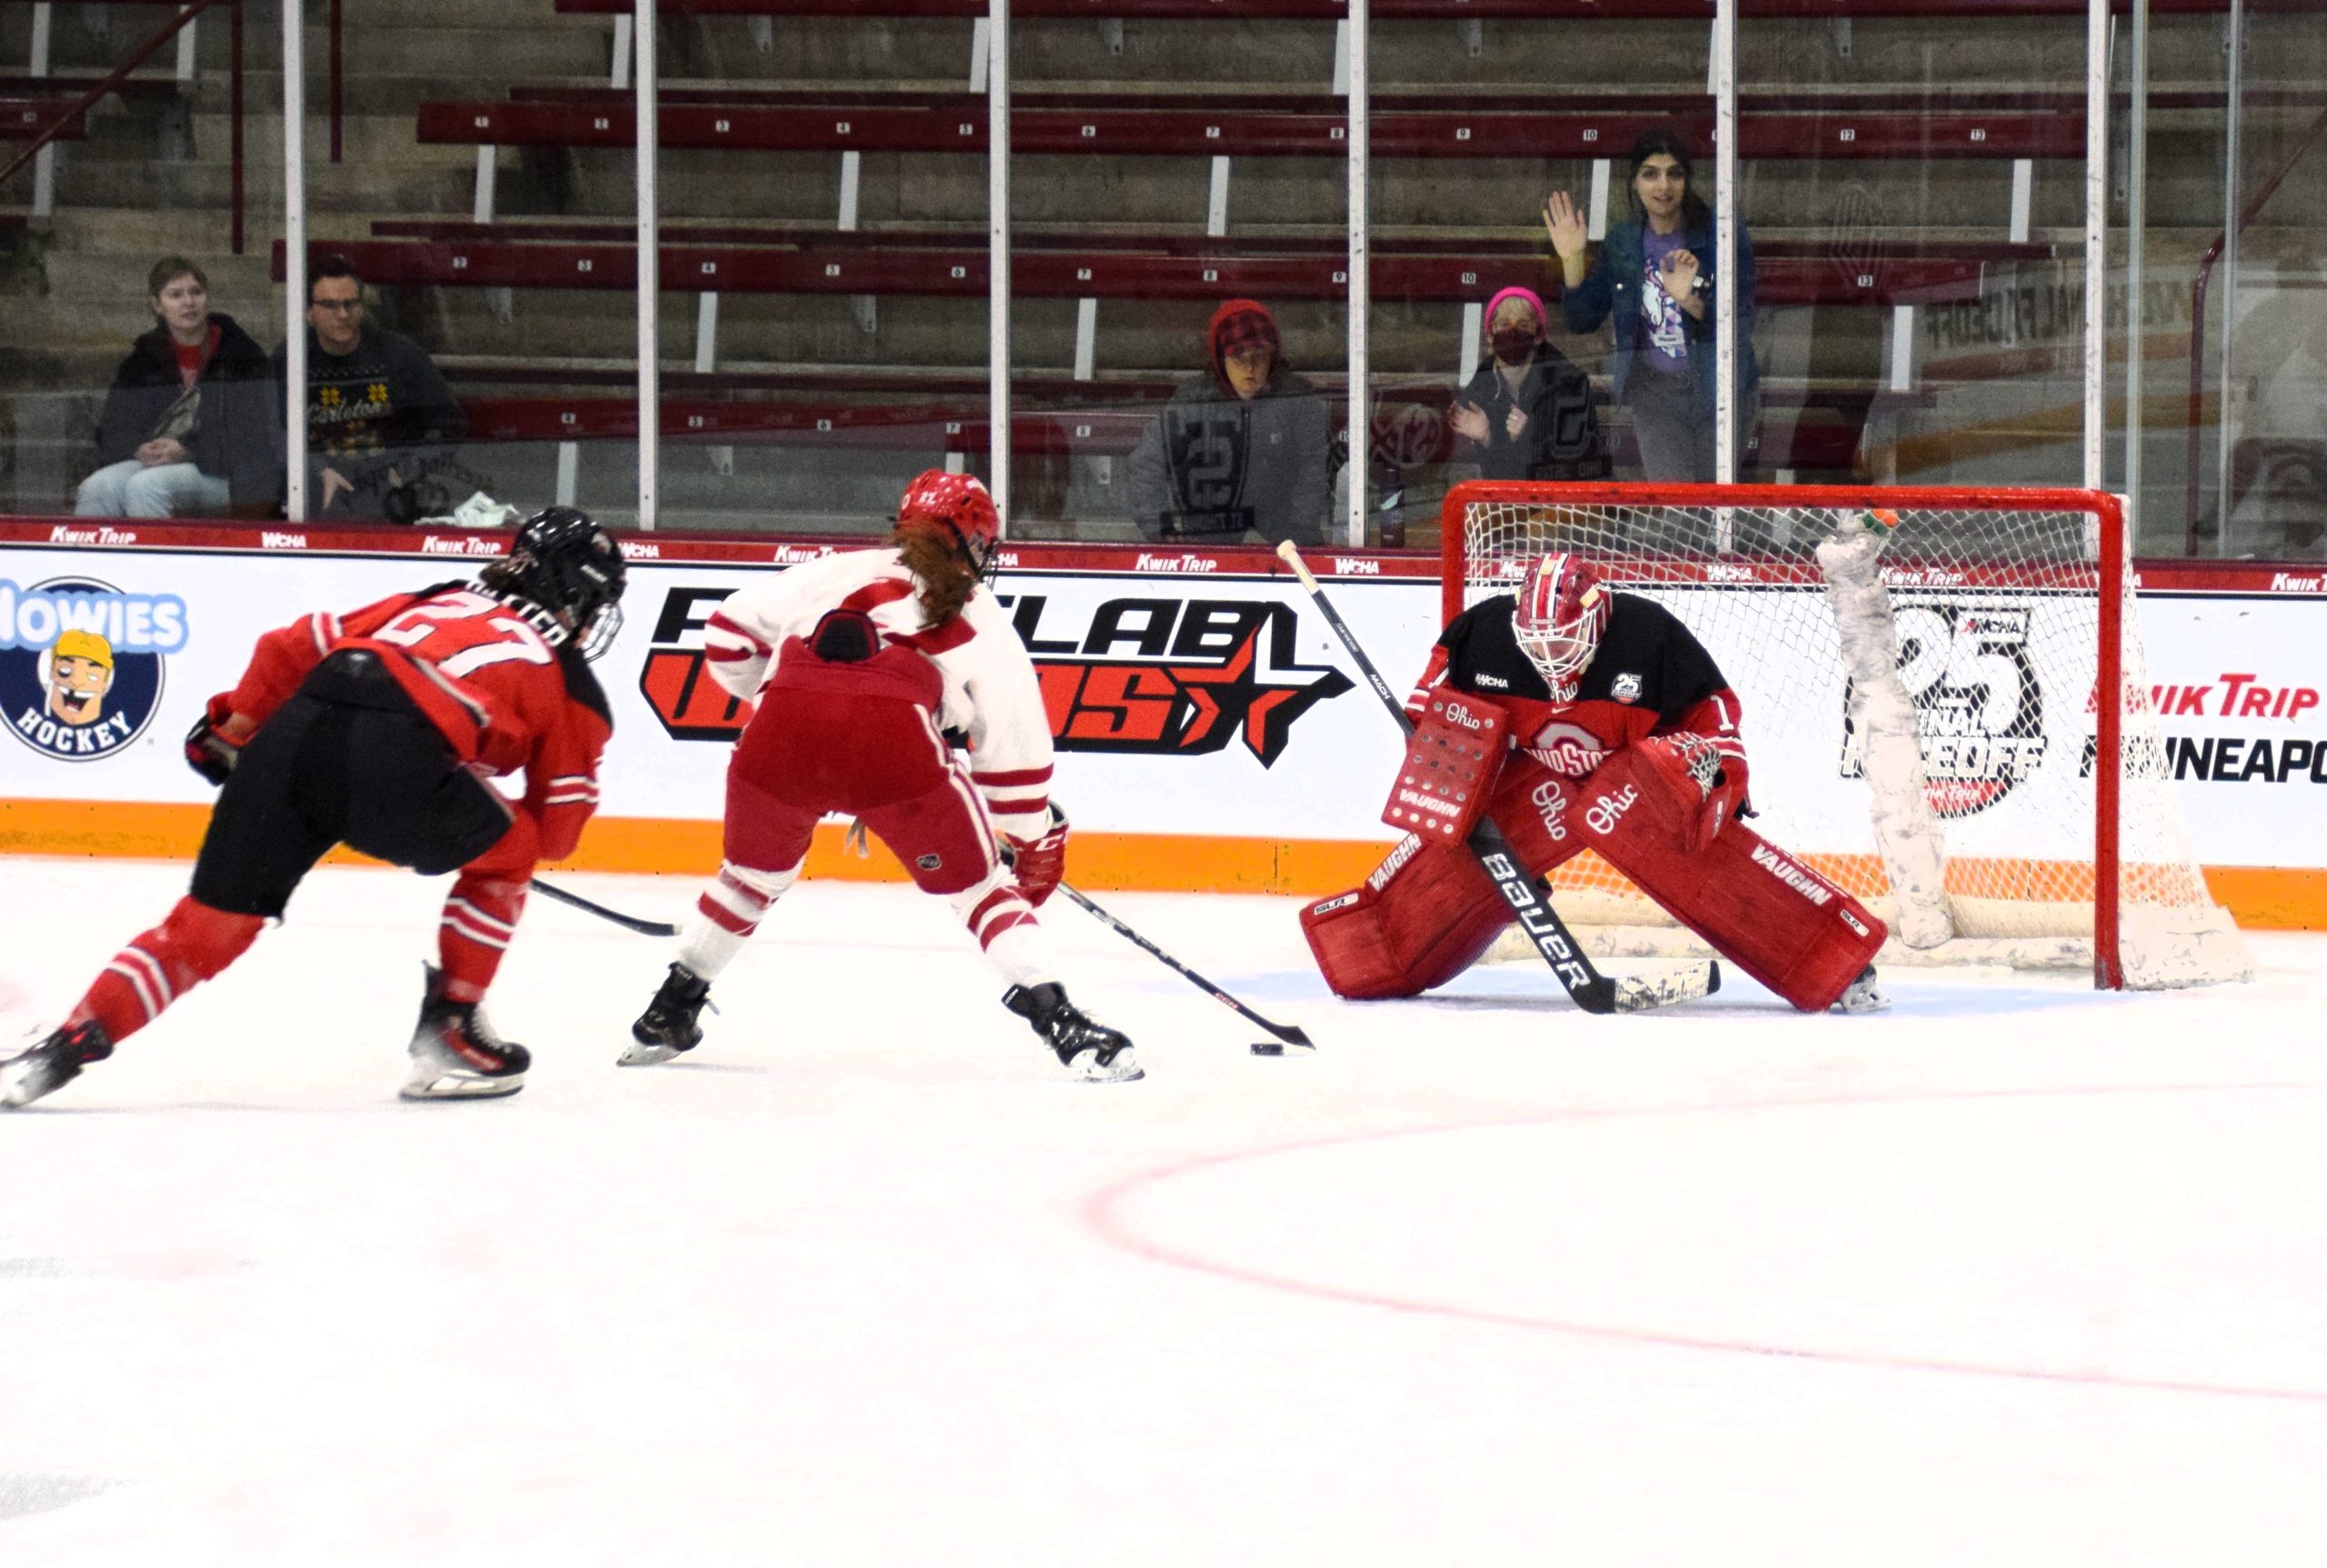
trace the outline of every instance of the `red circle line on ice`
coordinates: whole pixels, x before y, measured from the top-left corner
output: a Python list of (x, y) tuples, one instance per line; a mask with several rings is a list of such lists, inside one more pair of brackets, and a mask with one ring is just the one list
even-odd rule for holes
[(1303, 1141), (1197, 1157), (1133, 1174), (1089, 1193), (1081, 1206), (1082, 1222), (1109, 1245), (1147, 1261), (1318, 1300), (1606, 1342), (1911, 1373), (1939, 1373), (2107, 1389), (2327, 1404), (2327, 1388), (2285, 1388), (1987, 1363), (1967, 1359), (1836, 1349), (1673, 1333), (1485, 1309), (1336, 1286), (1219, 1258), (1143, 1236), (1123, 1211), (1134, 1195), (1183, 1176), (1278, 1156), (1350, 1145), (1470, 1132), (1563, 1124), (1827, 1108), (2056, 1098), (2317, 1092), (2327, 1084), (2247, 1083), (2242, 1084), (2097, 1086), (1786, 1098), (1734, 1103), (1579, 1110), (1433, 1124)]

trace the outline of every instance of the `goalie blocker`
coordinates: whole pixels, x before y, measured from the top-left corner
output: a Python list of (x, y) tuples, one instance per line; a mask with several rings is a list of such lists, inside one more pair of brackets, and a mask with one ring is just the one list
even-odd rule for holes
[[(1584, 848), (1593, 849), (1723, 956), (1799, 1009), (1814, 1013), (1833, 1004), (1873, 960), (1886, 936), (1883, 924), (1841, 888), (1733, 818), (1733, 802), (1694, 736), (1656, 736), (1623, 748), (1579, 784), (1563, 780), (1524, 754), (1513, 754), (1485, 781), (1485, 808), (1531, 877), (1542, 877)], [(1479, 958), (1511, 918), (1510, 908), (1467, 848), (1408, 835), (1357, 890), (1316, 903), (1303, 912), (1302, 926), (1321, 970), (1335, 994), (1357, 1000), (1411, 996), (1449, 982)], [(1425, 722), (1400, 780), (1444, 759), (1446, 739)], [(1494, 704), (1473, 694), (1461, 699), (1473, 716)]]

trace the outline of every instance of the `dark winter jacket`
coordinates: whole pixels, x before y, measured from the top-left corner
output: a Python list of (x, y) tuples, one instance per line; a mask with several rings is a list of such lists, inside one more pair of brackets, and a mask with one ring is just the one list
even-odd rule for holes
[[(208, 319), (220, 332), (219, 343), (198, 375), (195, 426), (183, 441), (196, 466), (205, 474), (228, 481), (231, 504), (237, 511), (268, 509), (281, 491), (276, 430), (276, 387), (265, 351), (228, 315), (214, 312)], [(152, 437), (183, 391), (175, 345), (166, 327), (158, 325), (139, 337), (117, 370), (102, 408), (96, 437), (99, 454), (106, 465), (128, 460)]]
[[(1461, 400), (1477, 405), (1486, 415), (1489, 435), (1483, 446), (1471, 446), (1483, 478), (1493, 480), (1587, 480), (1606, 478), (1613, 471), (1597, 418), (1588, 378), (1553, 345), (1540, 342), (1515, 395), (1491, 357), (1458, 394)], [(1515, 440), (1506, 433), (1508, 414), (1514, 404), (1526, 414), (1527, 424)]]
[[(1600, 254), (1583, 282), (1563, 291), (1560, 304), (1571, 332), (1589, 333), (1613, 315), (1615, 349), (1612, 375), (1612, 395), (1622, 404), (1637, 353), (1643, 351), (1641, 292), (1646, 262), (1643, 223), (1633, 220), (1610, 226)], [(1716, 275), (1716, 235), (1710, 212), (1692, 220), (1683, 242), (1696, 256), (1707, 307), (1701, 320), (1683, 315), (1693, 387), (1706, 419), (1711, 420), (1715, 406), (1717, 315), (1726, 299), (1737, 302), (1737, 394), (1742, 403), (1758, 382), (1758, 371), (1751, 343), (1755, 269), (1748, 234), (1741, 224), (1736, 243), (1739, 287), (1723, 288)]]
[(1290, 540), (1304, 545), (1322, 544), (1331, 509), (1330, 419), (1325, 404), (1306, 379), (1283, 369), (1253, 399), (1239, 399), (1208, 372), (1184, 381), (1136, 445), (1130, 458), (1130, 493), (1134, 520), (1148, 538), (1236, 543), (1249, 532), (1272, 544)]
[[(344, 356), (326, 354), (311, 327), (307, 331), (308, 508), (310, 517), (385, 517), (391, 470), (408, 486), (434, 466), (444, 465), (465, 432), (465, 416), (426, 354), (401, 334), (365, 325), (355, 351)], [(329, 466), (355, 484), (355, 494), (338, 496), (326, 513), (322, 506), (321, 471)], [(276, 349), (271, 360), (278, 380), (286, 375), (287, 345)]]

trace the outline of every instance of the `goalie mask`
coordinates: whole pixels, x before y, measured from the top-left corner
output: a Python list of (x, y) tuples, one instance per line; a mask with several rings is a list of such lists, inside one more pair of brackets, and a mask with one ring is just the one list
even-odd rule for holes
[(505, 599), (516, 599), (541, 614), (530, 618), (553, 642), (571, 640), (588, 660), (595, 660), (612, 644), (623, 623), (619, 603), (626, 585), (626, 564), (614, 538), (578, 508), (554, 505), (529, 517), (520, 526), (508, 556), (487, 566), (480, 575), (485, 586)]
[(1513, 631), (1518, 646), (1543, 676), (1555, 697), (1564, 700), (1572, 695), (1578, 679), (1590, 664), (1607, 628), (1613, 607), (1613, 594), (1588, 563), (1562, 552), (1543, 556), (1530, 568), (1518, 593), (1513, 614)]
[(981, 582), (990, 583), (996, 565), (1001, 521), (991, 495), (976, 476), (934, 468), (924, 471), (907, 486), (896, 517), (901, 531), (931, 534), (952, 544), (960, 559)]

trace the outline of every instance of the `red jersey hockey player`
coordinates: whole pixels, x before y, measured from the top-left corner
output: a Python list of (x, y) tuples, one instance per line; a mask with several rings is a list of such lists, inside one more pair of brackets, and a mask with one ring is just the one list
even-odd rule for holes
[[(507, 557), (485, 566), (477, 580), (396, 595), (342, 616), (318, 612), (263, 637), (235, 689), (215, 698), (185, 743), (189, 764), (222, 788), (185, 896), (161, 924), (131, 941), (99, 975), (60, 1030), (0, 1067), (0, 1104), (21, 1106), (57, 1088), (241, 954), (323, 854), (337, 843), (429, 875), (459, 870), (440, 922), (441, 968), (429, 966), (404, 1098), (503, 1096), (522, 1088), (529, 1054), (494, 1035), (479, 1005), (522, 910), (534, 863), (569, 854), (596, 804), (598, 762), (612, 728), (605, 698), (584, 659), (616, 630), (626, 571), (615, 542), (580, 511), (555, 506), (524, 522)], [(524, 771), (524, 797), (512, 802), (484, 780)]]
[[(983, 584), (993, 565), (1000, 519), (977, 479), (931, 469), (907, 487), (889, 547), (826, 556), (730, 597), (706, 627), (707, 667), (726, 690), (758, 704), (729, 760), (720, 874), (705, 890), (665, 981), (634, 1026), (624, 1065), (665, 1062), (702, 1040), (697, 1020), (711, 984), (799, 874), (816, 822), (826, 813), (851, 814), (892, 850), (923, 891), (948, 897), (1007, 986), (1003, 1004), (1025, 1019), (1067, 1066), (1087, 1081), (1121, 1082), (1143, 1076), (1127, 1038), (1082, 1014), (1056, 980), (1034, 913), (1061, 880), (1068, 824), (1048, 798), (1054, 760), (1048, 718), (1031, 662), (1007, 615)], [(945, 731), (967, 735), (967, 759), (949, 749)], [(1008, 866), (997, 854), (996, 834), (1011, 852)]]
[[(1586, 562), (1553, 554), (1533, 564), (1518, 594), (1490, 596), (1454, 619), (1441, 636), (1408, 707), (1423, 726), (1443, 722), (1449, 694), (1507, 718), (1510, 753), (1487, 784), (1485, 807), (1531, 876), (1541, 877), (1584, 848), (1593, 849), (1724, 957), (1801, 1010), (1872, 1011), (1883, 1005), (1871, 962), (1885, 936), (1883, 923), (1840, 888), (1737, 820), (1749, 795), (1738, 699), (1704, 648), (1672, 614), (1650, 599), (1607, 589)], [(1321, 969), (1335, 994), (1360, 999), (1411, 995), (1450, 981), (1481, 955), (1512, 913), (1468, 848), (1408, 837), (1359, 889), (1305, 909), (1302, 924)]]

